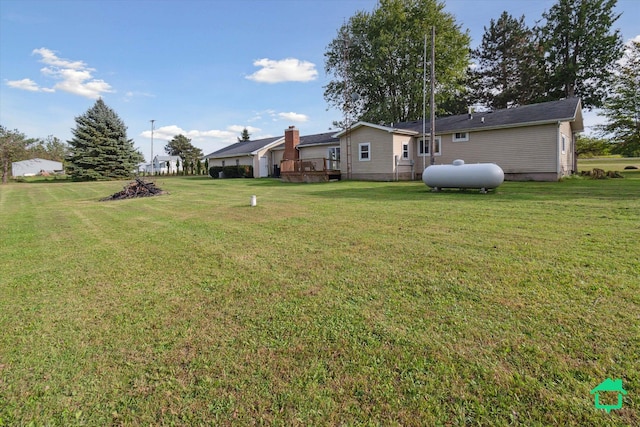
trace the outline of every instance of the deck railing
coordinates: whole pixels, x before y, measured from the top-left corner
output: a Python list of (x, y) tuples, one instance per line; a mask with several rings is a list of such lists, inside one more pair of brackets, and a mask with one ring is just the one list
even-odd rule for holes
[(324, 158), (307, 158), (309, 159), (289, 160), (285, 160), (281, 161), (280, 169), (281, 173), (297, 173), (320, 172), (338, 171), (340, 168), (340, 164), (339, 160), (335, 160)]

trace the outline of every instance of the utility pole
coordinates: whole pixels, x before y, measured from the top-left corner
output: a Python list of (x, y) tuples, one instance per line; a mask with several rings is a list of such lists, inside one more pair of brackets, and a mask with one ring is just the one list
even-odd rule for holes
[(435, 164), (434, 150), (435, 152), (435, 26), (432, 26), (431, 49), (431, 82), (430, 105), (430, 117), (431, 124), (430, 137), (430, 166)]
[(344, 84), (344, 100), (345, 134), (346, 149), (347, 179), (351, 179), (352, 175), (352, 160), (351, 133), (352, 119), (351, 114), (352, 104), (354, 101), (351, 91), (349, 55), (350, 42), (349, 27), (344, 26), (345, 30), (343, 42), (344, 43), (342, 52), (343, 56), (342, 61)]
[(422, 162), (423, 164), (422, 166), (423, 172), (426, 167), (426, 152), (425, 154), (426, 146), (426, 66), (427, 58), (426, 60), (427, 50), (427, 35), (425, 32), (424, 40), (423, 65), (423, 94), (422, 129), (422, 142), (421, 140), (422, 148)]
[(154, 170), (153, 151), (153, 144), (154, 128), (154, 124), (155, 120), (153, 118), (151, 121), (150, 119), (151, 125), (151, 173), (152, 177), (154, 174)]

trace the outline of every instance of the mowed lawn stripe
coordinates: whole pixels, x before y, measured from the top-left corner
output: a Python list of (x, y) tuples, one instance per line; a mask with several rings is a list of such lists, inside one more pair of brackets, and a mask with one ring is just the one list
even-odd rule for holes
[[(213, 180), (206, 178), (158, 178), (155, 183), (170, 194), (152, 198), (105, 202), (97, 201), (120, 190), (125, 183), (31, 183), (0, 186), (0, 214), (7, 237), (1, 250), (0, 305), (0, 420), (5, 424), (97, 425), (202, 424), (332, 425), (337, 424), (432, 425), (446, 424), (627, 425), (639, 422), (637, 401), (626, 396), (623, 408), (609, 414), (595, 409), (589, 391), (607, 377), (622, 378), (630, 397), (640, 389), (639, 207), (640, 177), (630, 172), (625, 180), (569, 180), (558, 183), (506, 183), (491, 194), (451, 191), (433, 194), (420, 182), (388, 183), (351, 182), (299, 185), (270, 180)], [(249, 207), (250, 196), (257, 195), (257, 207)]]

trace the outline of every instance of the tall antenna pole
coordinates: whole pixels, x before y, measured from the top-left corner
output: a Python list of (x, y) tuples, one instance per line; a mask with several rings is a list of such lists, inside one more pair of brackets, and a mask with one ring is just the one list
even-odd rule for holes
[(155, 120), (153, 118), (151, 121), (150, 119), (151, 125), (151, 174), (153, 177), (154, 173), (154, 169), (153, 150), (153, 144), (154, 128), (154, 124)]
[(426, 66), (427, 58), (426, 60), (427, 50), (427, 35), (425, 32), (424, 41), (423, 64), (423, 101), (422, 124), (422, 142), (421, 140), (422, 148), (422, 163), (423, 161), (422, 169), (424, 170), (426, 167), (426, 153), (424, 152), (426, 148)]
[(343, 56), (342, 60), (344, 84), (344, 104), (345, 122), (346, 129), (345, 133), (346, 147), (347, 175), (347, 179), (351, 179), (352, 169), (352, 158), (351, 135), (351, 129), (352, 123), (351, 110), (353, 101), (351, 91), (349, 55), (349, 28), (346, 24), (342, 27), (346, 30), (343, 35)]
[(431, 84), (430, 103), (431, 115), (430, 119), (431, 123), (430, 136), (430, 166), (435, 164), (434, 150), (435, 152), (435, 26), (432, 26), (431, 54)]

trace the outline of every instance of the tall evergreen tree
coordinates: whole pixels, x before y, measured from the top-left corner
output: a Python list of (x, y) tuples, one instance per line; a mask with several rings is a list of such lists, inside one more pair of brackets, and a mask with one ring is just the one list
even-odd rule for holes
[(73, 179), (80, 180), (97, 180), (126, 178), (131, 176), (134, 172), (138, 163), (143, 161), (143, 155), (134, 148), (133, 140), (127, 138), (127, 129), (124, 123), (114, 111), (106, 105), (102, 99), (98, 99), (93, 106), (84, 114), (75, 118), (76, 128), (72, 130), (73, 138), (68, 142), (70, 146), (70, 153), (68, 157), (68, 171)]
[(543, 76), (539, 71), (543, 58), (536, 47), (537, 43), (533, 31), (525, 25), (524, 16), (517, 19), (513, 17), (505, 11), (497, 21), (492, 19), (488, 28), (486, 26), (480, 47), (472, 51), (472, 56), (476, 61), (477, 68), (473, 72), (475, 76), (473, 90), (476, 100), (489, 107), (499, 109), (536, 102), (540, 99)]
[[(449, 101), (459, 96), (469, 62), (469, 35), (461, 30), (454, 16), (444, 11), (444, 3), (437, 0), (380, 0), (378, 7), (370, 13), (362, 11), (356, 13), (339, 29), (337, 37), (327, 46), (325, 53), (325, 71), (333, 78), (325, 87), (324, 97), (330, 105), (338, 107), (353, 119), (387, 123), (419, 119), (422, 115), (423, 95), (423, 56), (425, 35), (430, 35), (432, 25), (436, 28), (436, 55), (437, 105), (457, 105)], [(430, 54), (426, 57), (430, 64)]]
[(613, 89), (603, 108), (603, 114), (607, 119), (607, 123), (602, 127), (603, 133), (610, 135), (615, 145), (613, 151), (624, 156), (635, 157), (640, 156), (640, 41), (631, 41), (622, 60), (618, 63), (613, 83)]
[(239, 143), (240, 142), (250, 141), (250, 135), (247, 128), (244, 128), (242, 132), (240, 137), (237, 138)]
[(588, 108), (598, 108), (602, 106), (610, 86), (612, 68), (622, 53), (622, 42), (619, 30), (612, 30), (613, 25), (620, 15), (613, 12), (617, 0), (559, 0), (556, 4), (543, 14), (544, 24), (538, 28), (544, 47), (549, 76), (548, 99), (556, 99), (577, 96), (582, 98), (583, 105)]

